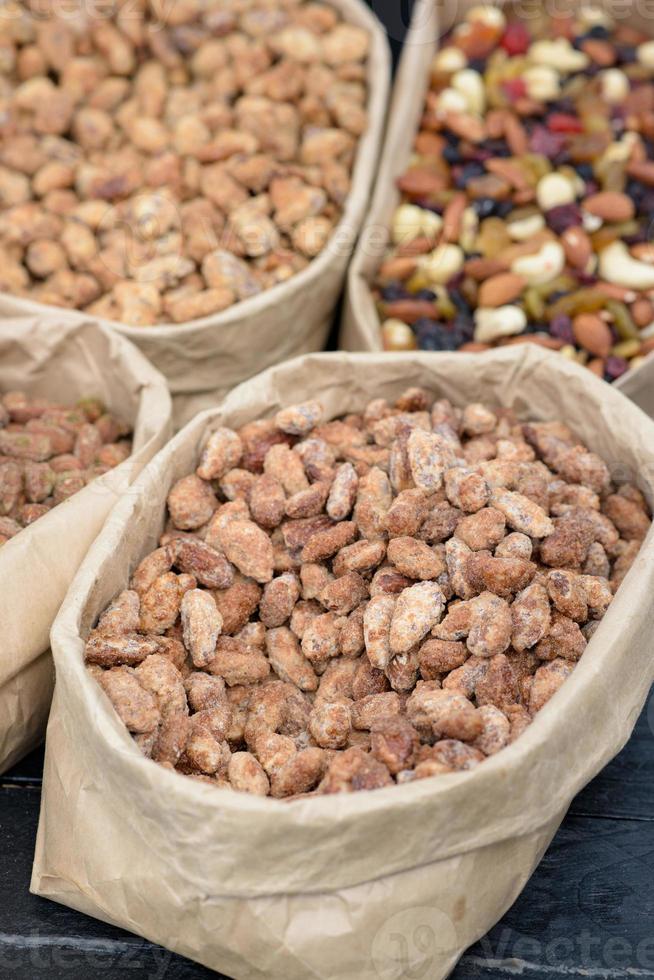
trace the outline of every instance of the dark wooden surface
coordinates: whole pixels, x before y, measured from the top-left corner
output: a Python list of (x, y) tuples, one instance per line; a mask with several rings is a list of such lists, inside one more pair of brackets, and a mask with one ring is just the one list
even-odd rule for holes
[[(576, 977), (603, 980), (641, 980), (654, 974), (654, 689), (632, 737), (623, 751), (576, 799), (544, 859), (517, 902), (487, 936), (466, 953), (453, 974), (454, 980), (522, 977), (535, 980), (556, 977)], [(30, 980), (90, 980), (95, 977), (122, 980), (200, 980), (220, 976), (125, 932), (29, 894), (28, 889), (39, 802), (42, 752), (34, 753), (0, 780), (0, 980), (18, 977)], [(429, 973), (416, 973), (413, 980), (430, 980)]]

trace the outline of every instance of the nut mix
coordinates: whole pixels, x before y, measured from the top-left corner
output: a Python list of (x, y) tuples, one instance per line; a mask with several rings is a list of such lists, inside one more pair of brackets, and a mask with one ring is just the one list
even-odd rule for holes
[(322, 251), (342, 213), (358, 141), (367, 124), (366, 62), (369, 40), (366, 30), (344, 22), (331, 6), (304, 0), (230, 0), (206, 4), (188, 0), (162, 6), (142, 0), (119, 6), (111, 16), (79, 14), (47, 19), (27, 3), (10, 0), (0, 17), (0, 290), (48, 304), (70, 307), (132, 325), (183, 322), (213, 314), (290, 278)]
[(42, 398), (29, 398), (24, 392), (12, 391), (0, 396), (0, 546), (61, 502), (72, 496), (97, 477), (107, 472), (128, 458), (131, 453), (130, 429), (107, 412), (99, 400), (92, 398), (82, 400), (73, 407), (65, 407)]
[(493, 346), (531, 341), (555, 349), (612, 382), (654, 349), (654, 244), (648, 239), (654, 202), (654, 42), (625, 24), (614, 25), (605, 11), (587, 8), (551, 18), (536, 13), (525, 22), (490, 6), (473, 8), (447, 38), (433, 60), (425, 106), (410, 165), (397, 183), (403, 199), (392, 218), (392, 246), (377, 274), (375, 289), (386, 349), (456, 350), (483, 351)]
[(208, 436), (196, 471), (176, 481), (168, 493), (168, 520), (156, 549), (139, 563), (128, 586), (101, 615), (85, 646), (87, 669), (96, 678), (143, 753), (166, 767), (220, 787), (280, 798), (377, 788), (474, 767), (516, 739), (574, 669), (636, 555), (651, 523), (641, 491), (629, 483), (614, 485), (604, 460), (580, 444), (565, 423), (518, 421), (512, 411), (470, 404), (461, 410), (419, 388), (409, 388), (394, 404), (377, 397), (360, 413), (327, 422), (317, 401), (296, 405), (234, 431), (222, 426)]

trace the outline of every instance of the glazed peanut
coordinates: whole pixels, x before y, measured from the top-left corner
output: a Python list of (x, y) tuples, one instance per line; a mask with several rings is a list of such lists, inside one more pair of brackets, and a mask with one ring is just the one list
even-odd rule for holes
[[(168, 522), (156, 550), (144, 557), (88, 638), (85, 659), (141, 749), (155, 761), (223, 788), (281, 799), (378, 788), (471, 769), (516, 740), (571, 673), (584, 653), (651, 525), (647, 502), (635, 485), (613, 485), (606, 463), (580, 443), (563, 423), (519, 422), (512, 411), (471, 404), (461, 410), (419, 388), (410, 388), (393, 403), (377, 398), (361, 413), (326, 422), (322, 406), (314, 401), (280, 410), (273, 421), (250, 422), (237, 432), (221, 426), (206, 437), (196, 471), (177, 480), (168, 492)], [(10, 398), (8, 408), (25, 418), (31, 406)], [(3, 486), (8, 500), (14, 492), (10, 466)]]
[[(216, 10), (190, 1), (170, 10), (140, 2), (135, 10), (87, 11), (77, 19), (18, 4), (19, 14), (2, 20), (3, 123), (0, 144), (0, 290), (137, 326), (184, 322), (216, 314), (293, 277), (324, 249), (343, 215), (360, 136), (366, 131), (368, 90), (365, 74), (370, 40), (364, 29), (344, 22), (335, 8), (300, 0), (276, 5), (222, 0)], [(237, 465), (238, 445), (223, 445), (218, 433), (201, 466), (202, 473)], [(279, 430), (296, 436), (310, 430), (317, 422), (309, 404), (292, 417), (280, 413)]]
[(84, 399), (72, 408), (37, 398), (30, 398), (24, 392), (14, 391), (0, 395), (0, 546), (91, 482), (128, 458), (131, 452), (130, 430), (111, 415), (97, 399)]

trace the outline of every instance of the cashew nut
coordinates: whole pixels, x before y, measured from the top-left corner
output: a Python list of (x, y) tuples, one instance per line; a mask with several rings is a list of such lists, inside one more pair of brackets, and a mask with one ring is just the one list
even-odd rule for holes
[(535, 212), (534, 213), (514, 220), (507, 220), (506, 229), (512, 240), (517, 241), (525, 241), (539, 233), (545, 226), (545, 221), (541, 213)]
[(611, 68), (600, 73), (601, 95), (604, 100), (611, 104), (619, 104), (626, 98), (630, 91), (630, 84), (626, 74), (619, 69)]
[(394, 215), (392, 229), (392, 236), (394, 244), (399, 244), (410, 241), (422, 235), (432, 238), (438, 235), (442, 227), (443, 221), (440, 215), (412, 204), (403, 204), (398, 207)]
[(647, 41), (637, 47), (636, 54), (638, 62), (647, 68), (654, 69), (654, 41)]
[(525, 84), (528, 97), (537, 101), (547, 101), (556, 99), (558, 97), (560, 88), (560, 80), (558, 72), (552, 68), (546, 65), (538, 65), (526, 69), (523, 74), (523, 80)]
[(416, 341), (415, 336), (409, 325), (398, 319), (394, 318), (389, 318), (382, 323), (381, 330), (383, 346), (385, 350), (406, 350), (415, 349), (416, 345)]
[(502, 337), (520, 334), (527, 324), (527, 318), (525, 313), (520, 307), (513, 305), (505, 305), (496, 308), (484, 307), (478, 308), (474, 314), (475, 325), (474, 340), (480, 343), (491, 343)]
[(594, 26), (600, 26), (609, 30), (614, 26), (614, 22), (607, 12), (598, 6), (583, 6), (579, 11), (578, 17), (581, 23), (587, 28), (591, 28)]
[(479, 226), (479, 218), (473, 207), (466, 207), (463, 212), (461, 222), (461, 229), (459, 237), (459, 242), (461, 246), (465, 251), (469, 252), (473, 251), (475, 239)]
[(531, 45), (528, 55), (530, 61), (537, 65), (542, 65), (550, 67), (561, 73), (567, 73), (584, 70), (590, 62), (588, 56), (583, 52), (576, 50), (566, 38), (559, 37), (553, 40), (543, 40), (537, 41)]
[(467, 58), (461, 49), (453, 45), (444, 48), (437, 53), (433, 60), (432, 66), (434, 70), (446, 73), (451, 73), (459, 71), (467, 66)]
[(561, 274), (565, 265), (565, 255), (563, 247), (557, 241), (546, 241), (537, 253), (516, 258), (510, 267), (512, 272), (523, 277), (529, 285), (543, 284), (551, 281)]
[(637, 290), (654, 289), (654, 265), (634, 259), (623, 242), (615, 241), (600, 252), (599, 267), (599, 273), (601, 278), (609, 282), (628, 288)]
[(466, 18), (469, 23), (481, 22), (488, 26), (502, 31), (506, 25), (506, 18), (501, 9), (490, 4), (483, 4), (471, 8), (467, 13)]
[(457, 245), (453, 244), (441, 244), (420, 261), (420, 268), (428, 280), (436, 284), (445, 284), (462, 269), (465, 259), (464, 251)]
[(537, 201), (543, 212), (555, 207), (573, 203), (576, 197), (575, 188), (571, 180), (559, 172), (553, 172), (547, 174), (540, 179), (537, 186)]
[(473, 69), (466, 68), (456, 72), (451, 81), (451, 86), (465, 98), (468, 111), (480, 116), (484, 111), (486, 104), (485, 89), (481, 74)]
[(468, 111), (468, 106), (467, 101), (464, 95), (453, 88), (447, 87), (440, 92), (436, 104), (437, 112), (442, 113), (464, 113)]

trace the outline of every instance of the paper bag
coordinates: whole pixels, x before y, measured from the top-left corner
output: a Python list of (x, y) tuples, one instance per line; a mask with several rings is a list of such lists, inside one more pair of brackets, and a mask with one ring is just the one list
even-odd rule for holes
[(58, 682), (48, 732), (43, 798), (31, 890), (139, 934), (238, 980), (376, 980), (415, 976), (444, 977), (467, 946), (483, 935), (514, 901), (545, 850), (575, 793), (626, 743), (654, 676), (651, 639), (654, 622), (654, 535), (652, 531), (575, 672), (515, 743), (473, 770), (368, 792), (281, 801), (218, 789), (165, 769), (142, 755), (83, 663), (85, 637), (109, 601), (126, 583), (137, 562), (158, 543), (170, 484), (193, 469), (205, 439), (218, 425), (238, 426), (308, 397), (320, 399), (329, 418), (360, 410), (373, 396), (396, 397), (409, 385), (422, 385), (460, 405), (472, 400), (513, 407), (523, 418), (564, 419), (587, 444), (603, 456), (622, 480), (633, 479), (654, 503), (654, 424), (626, 399), (581, 368), (553, 354), (527, 347), (498, 350), (481, 359), (465, 354), (312, 354), (272, 369), (237, 388), (220, 407), (197, 417), (157, 456), (114, 511), (83, 564), (52, 632)]
[(171, 403), (164, 379), (127, 340), (89, 321), (72, 321), (61, 315), (44, 318), (30, 318), (0, 321), (0, 392), (23, 390), (31, 396), (42, 396), (67, 405), (85, 396), (99, 397), (116, 416), (133, 427), (133, 453), (129, 458), (17, 534), (0, 549), (0, 620), (3, 629), (0, 644), (0, 772), (5, 771), (43, 738), (55, 675), (48, 650), (50, 627), (80, 563), (115, 502), (170, 435)]
[[(380, 322), (371, 290), (378, 268), (385, 256), (390, 237), (389, 228), (400, 197), (395, 180), (403, 174), (410, 162), (415, 136), (419, 128), (429, 84), (430, 67), (442, 36), (463, 19), (467, 11), (477, 0), (416, 0), (409, 30), (404, 45), (393, 89), (387, 128), (372, 200), (348, 273), (346, 295), (339, 344), (342, 349), (354, 351), (379, 351), (383, 349), (380, 330)], [(620, 24), (628, 23), (648, 33), (652, 33), (651, 19), (645, 10), (639, 12), (638, 5), (626, 5), (617, 0), (606, 0), (602, 6)], [(638, 390), (644, 390), (646, 383), (637, 380), (642, 370), (654, 371), (654, 355), (647, 357), (645, 364), (626, 373), (618, 382), (619, 386), (627, 385), (629, 391), (633, 378)], [(517, 12), (527, 19), (533, 11), (527, 6), (517, 5)], [(584, 5), (582, 0), (571, 0), (565, 11)], [(650, 396), (650, 413), (654, 415), (654, 396)], [(495, 6), (510, 7), (510, 3), (493, 1)]]
[[(369, 90), (367, 129), (360, 139), (349, 193), (342, 217), (325, 249), (307, 268), (287, 281), (216, 314), (183, 324), (167, 324), (148, 327), (133, 327), (106, 320), (99, 321), (130, 339), (167, 378), (174, 400), (175, 425), (180, 426), (198, 412), (214, 404), (237, 384), (271, 365), (302, 353), (322, 350), (325, 345), (350, 258), (366, 211), (375, 176), (385, 120), (390, 82), (390, 56), (386, 35), (379, 21), (362, 0), (329, 0), (346, 21), (362, 27), (370, 34), (371, 41), (367, 75)], [(0, 315), (42, 314), (53, 308), (0, 292)]]

